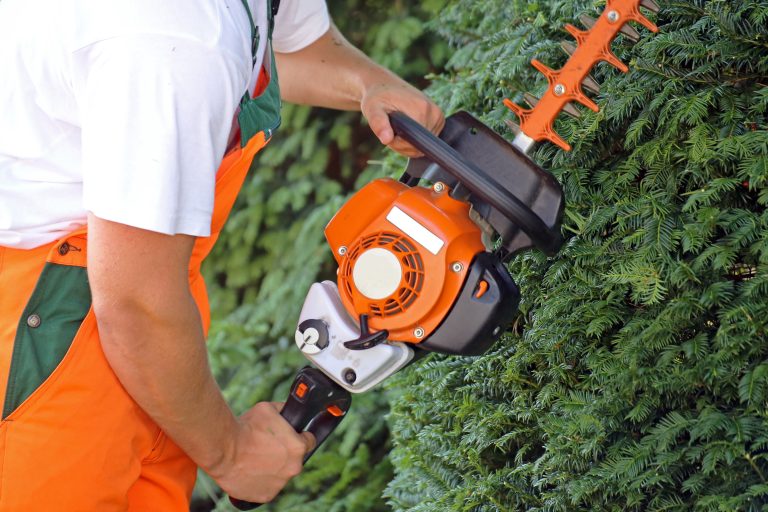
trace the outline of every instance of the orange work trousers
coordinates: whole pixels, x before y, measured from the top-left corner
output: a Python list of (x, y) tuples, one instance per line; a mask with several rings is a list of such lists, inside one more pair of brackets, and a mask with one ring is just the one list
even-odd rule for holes
[[(103, 354), (93, 313), (89, 310), (76, 333), (65, 356), (48, 378), (0, 423), (0, 511), (76, 510), (80, 511), (167, 510), (172, 511), (188, 509), (189, 496), (196, 477), (196, 466), (173, 442), (169, 440), (123, 389)], [(0, 248), (0, 344), (4, 352), (2, 360), (7, 366), (17, 329), (39, 321), (31, 315), (22, 316), (45, 264), (85, 266), (85, 235), (80, 235), (31, 251)], [(65, 256), (59, 253), (64, 243), (70, 251)], [(41, 315), (40, 324), (53, 320)]]
[[(103, 355), (85, 271), (87, 256), (87, 231), (83, 229), (48, 245), (30, 251), (0, 247), (0, 397), (5, 397), (0, 433), (0, 512), (72, 511), (148, 511), (179, 512), (187, 510), (197, 470), (193, 461), (159, 428), (125, 391)], [(215, 243), (256, 153), (267, 143), (262, 131), (251, 138), (245, 147), (228, 152), (217, 174), (215, 204), (210, 237), (197, 239), (190, 264), (190, 290), (197, 302), (206, 332), (209, 316), (204, 282), (200, 274), (200, 265)], [(72, 333), (62, 346), (60, 332)], [(59, 357), (48, 357), (51, 347), (59, 351)], [(19, 370), (19, 361), (34, 371)], [(38, 375), (38, 383), (30, 375)]]

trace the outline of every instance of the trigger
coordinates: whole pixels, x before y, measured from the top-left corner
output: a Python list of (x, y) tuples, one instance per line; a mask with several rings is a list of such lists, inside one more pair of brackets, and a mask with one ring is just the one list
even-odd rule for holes
[(340, 408), (336, 405), (332, 405), (326, 408), (328, 413), (335, 417), (340, 417), (344, 416), (345, 412)]

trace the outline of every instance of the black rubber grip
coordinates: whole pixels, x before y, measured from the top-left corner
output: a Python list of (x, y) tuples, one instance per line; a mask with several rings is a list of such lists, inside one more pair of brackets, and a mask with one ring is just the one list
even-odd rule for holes
[[(351, 405), (351, 396), (349, 392), (337, 384), (318, 369), (307, 366), (301, 369), (295, 378), (288, 398), (280, 413), (298, 434), (305, 431), (312, 433), (316, 439), (316, 447), (304, 456), (305, 463), (340, 423)], [(253, 510), (262, 504), (250, 502), (230, 497), (231, 504), (240, 510)]]
[(535, 245), (547, 253), (556, 252), (561, 243), (559, 233), (549, 228), (539, 216), (484, 171), (466, 159), (448, 144), (434, 135), (428, 130), (402, 112), (394, 112), (389, 114), (391, 124), (396, 134), (411, 144), (432, 161), (456, 178), (473, 193), (496, 209), (515, 223), (528, 235)]

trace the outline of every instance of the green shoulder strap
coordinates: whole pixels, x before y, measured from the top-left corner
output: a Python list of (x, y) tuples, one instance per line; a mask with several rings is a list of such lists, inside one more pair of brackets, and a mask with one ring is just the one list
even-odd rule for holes
[[(267, 0), (267, 11), (269, 27), (268, 32), (269, 39), (264, 62), (270, 66), (270, 81), (265, 91), (256, 98), (251, 98), (249, 90), (245, 93), (241, 100), (238, 118), (241, 132), (241, 146), (244, 147), (253, 136), (263, 131), (268, 139), (279, 126), (281, 121), (280, 114), (281, 105), (279, 85), (271, 41), (275, 15), (280, 1)], [(254, 22), (247, 0), (242, 0), (248, 14), (251, 26), (252, 48), (252, 55), (254, 64), (258, 60), (256, 55), (259, 45), (259, 32)]]

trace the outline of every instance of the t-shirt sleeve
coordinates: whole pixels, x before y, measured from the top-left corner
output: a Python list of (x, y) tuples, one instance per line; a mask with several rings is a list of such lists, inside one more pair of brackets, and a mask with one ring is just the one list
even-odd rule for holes
[(225, 151), (235, 109), (248, 81), (247, 70), (230, 55), (220, 49), (189, 38), (148, 34), (116, 37), (92, 44), (75, 52), (72, 57), (73, 83), (82, 129), (83, 200), (85, 209), (104, 219), (166, 234), (209, 235), (212, 214), (216, 171)]
[(325, 0), (282, 0), (275, 22), (275, 27), (273, 33), (273, 47), (276, 52), (288, 53), (298, 51), (311, 44), (327, 32), (330, 26), (330, 18)]

